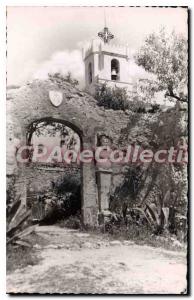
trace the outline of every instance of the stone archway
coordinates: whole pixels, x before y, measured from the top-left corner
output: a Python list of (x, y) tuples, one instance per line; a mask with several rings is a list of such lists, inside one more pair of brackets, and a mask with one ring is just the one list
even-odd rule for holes
[[(115, 144), (119, 142), (119, 138), (122, 128), (126, 128), (129, 119), (128, 115), (121, 111), (105, 110), (97, 105), (97, 101), (90, 95), (79, 90), (70, 84), (64, 82), (62, 86), (50, 80), (35, 80), (18, 89), (10, 94), (8, 100), (8, 108), (7, 112), (13, 123), (12, 130), (14, 135), (19, 141), (20, 145), (27, 145), (27, 134), (30, 124), (39, 120), (57, 120), (65, 124), (70, 127), (78, 133), (81, 139), (83, 149), (95, 149), (96, 143), (96, 137), (99, 132), (111, 137)], [(98, 190), (96, 179), (96, 166), (94, 160), (90, 163), (83, 163), (82, 168), (82, 214), (84, 223), (93, 226), (98, 225), (98, 212), (104, 206), (98, 201), (102, 201), (97, 197), (101, 194)], [(16, 187), (17, 192), (20, 196), (24, 208), (26, 204), (26, 182), (25, 165), (17, 164), (13, 172), (17, 173), (18, 180)]]
[[(96, 176), (95, 165), (93, 161), (90, 164), (82, 162), (81, 165), (81, 208), (82, 216), (84, 223), (95, 227), (98, 223), (98, 202), (97, 195), (98, 197), (96, 182)], [(67, 121), (64, 119), (59, 119), (55, 117), (49, 116), (48, 117), (34, 120), (34, 122), (40, 122), (44, 120), (61, 123), (67, 126), (75, 131), (79, 136), (82, 149), (93, 149), (94, 145), (92, 144), (92, 140), (90, 136), (84, 136), (83, 131), (79, 128), (73, 122)], [(28, 167), (25, 165), (21, 166), (22, 170), (23, 177), (27, 186), (28, 184), (27, 176), (27, 172)], [(27, 136), (28, 128), (25, 133), (26, 140), (26, 144), (28, 144), (28, 134)], [(31, 126), (31, 124), (27, 127)], [(24, 196), (25, 197), (28, 195)]]
[[(93, 149), (95, 141), (95, 131), (94, 124), (96, 125), (99, 118), (94, 111), (90, 110), (90, 115), (86, 116), (86, 106), (89, 110), (87, 103), (84, 103), (86, 96), (70, 85), (67, 84), (66, 89), (61, 89), (56, 85), (49, 81), (37, 82), (36, 81), (17, 92), (17, 96), (13, 98), (9, 113), (14, 124), (14, 127), (19, 129), (19, 134), (20, 144), (25, 145), (28, 143), (27, 138), (27, 134), (29, 127), (33, 122), (37, 122), (41, 120), (53, 120), (64, 123), (78, 133), (79, 135), (84, 149)], [(84, 223), (89, 225), (96, 226), (98, 222), (98, 206), (95, 167), (93, 160), (90, 164), (82, 163), (82, 214)], [(26, 205), (26, 168), (25, 164), (18, 163), (17, 167), (17, 171), (19, 178), (17, 186), (18, 193), (20, 193), (23, 205)], [(52, 102), (49, 96), (49, 91), (57, 91), (62, 96), (62, 101), (59, 106), (55, 106)]]
[[(49, 117), (45, 119), (38, 120), (29, 126), (29, 131), (27, 135), (27, 143), (29, 147), (29, 151), (27, 148), (27, 157), (29, 157), (29, 162), (26, 163), (26, 167), (27, 201), (27, 208), (31, 210), (31, 214), (32, 220), (48, 223), (52, 223), (61, 218), (67, 218), (72, 215), (79, 214), (84, 203), (82, 196), (82, 177), (81, 175), (82, 165), (79, 160), (79, 153), (82, 146), (82, 139), (81, 132), (78, 132), (74, 126), (62, 120), (54, 119)], [(69, 151), (74, 153), (74, 157), (69, 158), (68, 151)]]

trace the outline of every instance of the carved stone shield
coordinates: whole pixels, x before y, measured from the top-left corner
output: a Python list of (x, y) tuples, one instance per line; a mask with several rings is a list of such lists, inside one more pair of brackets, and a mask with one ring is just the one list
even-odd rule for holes
[(57, 107), (62, 103), (63, 97), (62, 92), (58, 91), (49, 91), (49, 97), (52, 104), (56, 107)]

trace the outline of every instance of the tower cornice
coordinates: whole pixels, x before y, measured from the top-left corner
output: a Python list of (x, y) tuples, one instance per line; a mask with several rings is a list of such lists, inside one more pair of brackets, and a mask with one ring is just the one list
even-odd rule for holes
[(117, 44), (104, 44), (98, 40), (93, 40), (90, 46), (83, 50), (83, 60), (85, 60), (91, 54), (102, 53), (112, 55), (119, 57), (129, 58), (129, 50), (128, 46), (125, 46)]
[(85, 55), (84, 61), (89, 57), (92, 55), (97, 54), (103, 54), (115, 57), (119, 57), (127, 59), (129, 59), (129, 56), (127, 55), (114, 53), (112, 52), (113, 53), (106, 51), (93, 51), (95, 52), (90, 52), (86, 57)]

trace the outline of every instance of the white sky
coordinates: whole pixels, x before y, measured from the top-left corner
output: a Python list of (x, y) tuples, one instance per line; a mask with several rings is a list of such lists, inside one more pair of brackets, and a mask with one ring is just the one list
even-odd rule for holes
[(107, 24), (110, 30), (115, 36), (114, 43), (128, 44), (131, 50), (137, 50), (141, 45), (146, 35), (154, 31), (159, 31), (161, 27), (165, 27), (168, 32), (174, 30), (187, 36), (187, 10), (182, 8), (150, 8), (106, 7), (105, 9), (100, 7), (7, 7), (7, 48), (8, 52), (7, 67), (7, 79), (8, 85), (13, 84), (20, 84), (35, 77), (44, 78), (48, 72), (55, 72), (59, 71), (65, 73), (71, 71), (74, 77), (83, 82), (84, 71), (81, 53), (81, 47), (85, 42), (97, 37), (97, 33), (103, 29), (104, 25), (104, 9), (106, 13)]

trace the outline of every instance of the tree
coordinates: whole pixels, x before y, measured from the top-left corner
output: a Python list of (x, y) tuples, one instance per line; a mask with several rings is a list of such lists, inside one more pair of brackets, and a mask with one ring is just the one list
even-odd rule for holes
[(188, 60), (187, 49), (188, 47), (186, 39), (182, 36), (178, 35), (173, 32), (168, 35), (163, 28), (159, 33), (160, 34), (153, 33), (149, 35), (146, 39), (144, 44), (139, 51), (136, 57), (137, 64), (144, 67), (147, 72), (153, 73), (156, 77), (156, 81), (153, 80), (152, 88), (155, 92), (160, 91), (165, 91), (165, 97), (170, 97), (170, 100), (174, 99), (183, 102), (187, 102), (187, 78)]
[[(27, 143), (28, 145), (32, 145), (32, 139), (34, 136), (39, 137), (44, 136), (53, 137), (58, 136), (61, 140), (61, 147), (65, 145), (67, 149), (74, 149), (74, 150), (79, 147), (80, 147), (80, 139), (78, 135), (70, 128), (64, 124), (49, 120), (45, 120), (47, 121), (40, 122), (38, 121), (31, 124), (28, 130), (27, 139)], [(31, 161), (33, 153), (32, 151), (29, 158), (29, 161)]]

